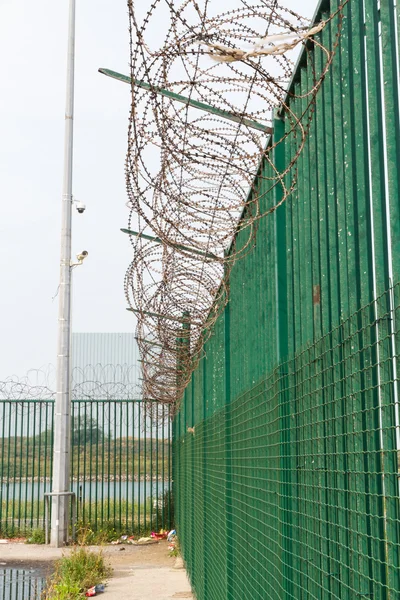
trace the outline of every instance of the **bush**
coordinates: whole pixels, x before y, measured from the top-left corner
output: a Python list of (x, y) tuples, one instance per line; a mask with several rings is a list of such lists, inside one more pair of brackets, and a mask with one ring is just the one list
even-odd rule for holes
[(43, 529), (33, 529), (30, 535), (27, 537), (26, 542), (28, 544), (44, 544), (45, 542), (45, 533)]
[(44, 600), (77, 600), (82, 598), (82, 594), (89, 588), (100, 583), (104, 583), (107, 578), (111, 575), (111, 568), (106, 565), (102, 553), (90, 551), (82, 547), (75, 547), (69, 555), (66, 555), (56, 563), (55, 572), (44, 594)]
[(45, 593), (45, 599), (54, 600), (81, 600), (83, 596), (79, 584), (69, 581), (63, 581), (53, 586), (49, 592), (50, 596)]
[(0, 538), (3, 539), (21, 538), (25, 538), (25, 543), (36, 544), (45, 544), (45, 536), (44, 529), (38, 528), (34, 529), (27, 527), (23, 527), (19, 528), (12, 525), (7, 526), (0, 529)]
[(105, 522), (98, 526), (93, 526), (89, 523), (85, 523), (82, 521), (78, 521), (76, 530), (77, 532), (77, 541), (80, 546), (93, 545), (100, 545), (105, 544), (118, 538), (121, 534), (116, 531), (112, 522)]

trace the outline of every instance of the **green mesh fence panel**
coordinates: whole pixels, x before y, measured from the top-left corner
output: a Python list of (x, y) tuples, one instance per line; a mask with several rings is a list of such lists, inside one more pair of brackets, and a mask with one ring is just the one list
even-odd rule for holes
[[(393, 600), (400, 597), (400, 419), (398, 377), (400, 286), (400, 199), (398, 171), (400, 163), (399, 47), (399, 5), (391, 0), (349, 0), (345, 7), (340, 40), (333, 63), (312, 110), (308, 140), (297, 164), (297, 185), (289, 199), (272, 214), (260, 221), (253, 249), (231, 269), (229, 302), (204, 349), (204, 356), (193, 375), (174, 422), (174, 484), (178, 535), (197, 600), (309, 600), (372, 598), (376, 600)], [(294, 115), (301, 115), (307, 108), (300, 95), (311, 87), (323, 64), (322, 49), (310, 43), (302, 55), (291, 84), (298, 97), (289, 102)], [(271, 144), (272, 156), (279, 171), (292, 161), (297, 142), (291, 135), (274, 147), (291, 123), (276, 116)], [(335, 44), (338, 23), (334, 21), (315, 37), (326, 47)], [(278, 185), (270, 191), (264, 180), (263, 210), (276, 205), (282, 196)], [(316, 15), (317, 22), (338, 8), (340, 0), (322, 1)], [(234, 244), (239, 248), (245, 245), (249, 231), (240, 227)], [(261, 165), (262, 176), (267, 179), (271, 166)]]
[[(392, 332), (391, 320), (400, 318), (400, 304), (391, 312), (387, 309), (389, 297), (398, 289), (388, 292), (350, 317), (339, 326), (273, 370), (266, 379), (238, 398), (195, 425), (194, 432), (183, 432), (176, 442), (179, 535), (198, 598), (341, 598), (397, 598), (400, 588), (400, 533), (398, 409), (395, 373), (397, 357), (392, 356), (390, 348), (399, 331)], [(192, 400), (190, 391), (185, 402)]]

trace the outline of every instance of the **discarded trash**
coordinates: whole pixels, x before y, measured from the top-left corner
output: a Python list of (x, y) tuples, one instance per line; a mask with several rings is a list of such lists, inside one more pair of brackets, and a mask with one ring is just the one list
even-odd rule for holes
[(169, 544), (168, 545), (168, 549), (170, 553), (171, 557), (178, 554), (178, 547), (179, 549), (177, 534), (176, 535), (176, 530), (171, 530), (168, 535), (168, 540)]
[(129, 536), (124, 534), (117, 540), (110, 541), (112, 545), (125, 544), (132, 544), (134, 540), (134, 536)]
[(98, 585), (92, 587), (88, 589), (85, 595), (87, 597), (93, 597), (100, 593), (103, 593), (105, 590), (105, 585), (103, 584), (96, 584)]
[(153, 538), (157, 540), (166, 539), (168, 536), (168, 532), (163, 531), (165, 530), (160, 530), (160, 532), (151, 532), (151, 538)]
[(159, 542), (159, 540), (151, 537), (142, 537), (144, 538), (140, 538), (136, 541), (132, 540), (130, 543), (133, 545), (137, 546), (138, 545), (142, 545), (155, 544)]
[(0, 539), (0, 544), (6, 544), (10, 542), (6, 539)]
[(176, 535), (176, 530), (174, 529), (170, 531), (167, 535), (167, 539), (169, 542), (173, 540)]
[[(139, 545), (157, 543), (158, 541), (167, 537), (167, 533), (162, 530), (158, 533), (152, 532), (150, 537), (144, 537), (140, 538), (136, 541), (134, 536), (123, 535), (117, 540), (111, 541), (111, 545), (127, 545), (125, 544), (134, 545)], [(122, 547), (118, 550), (123, 550), (126, 548)]]

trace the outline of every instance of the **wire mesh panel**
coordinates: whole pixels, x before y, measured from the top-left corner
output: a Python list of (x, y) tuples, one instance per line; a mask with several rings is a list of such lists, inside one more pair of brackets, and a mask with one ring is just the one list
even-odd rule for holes
[[(156, 421), (148, 415), (141, 401), (85, 400), (73, 400), (72, 405), (71, 438), (71, 490), (76, 493), (78, 521), (84, 526), (114, 530), (145, 531), (170, 527), (173, 510), (170, 486), (171, 478), (171, 427), (168, 407), (161, 407)], [(9, 534), (23, 532), (43, 526), (44, 512), (44, 493), (51, 491), (54, 401), (8, 401), (0, 400), (0, 531)]]
[(392, 340), (391, 319), (400, 317), (400, 304), (392, 314), (386, 308), (391, 291), (357, 312), (339, 326), (278, 367), (264, 381), (196, 425), (193, 433), (183, 431), (176, 444), (179, 530), (183, 549), (198, 597), (208, 598), (355, 598), (359, 597), (396, 598), (400, 587), (400, 523), (398, 419), (397, 384), (393, 376), (394, 357), (385, 358)]
[[(394, 600), (400, 594), (400, 417), (398, 381), (400, 286), (400, 232), (398, 170), (400, 160), (399, 48), (398, 5), (392, 1), (350, 0), (342, 6), (340, 36), (335, 18), (303, 50), (286, 97), (292, 112), (277, 114), (269, 143), (270, 160), (262, 163), (253, 186), (265, 217), (258, 222), (254, 248), (233, 265), (224, 283), (230, 298), (205, 345), (203, 356), (187, 388), (175, 424), (177, 526), (192, 583), (199, 600), (342, 599), (368, 598)], [(280, 186), (262, 188), (275, 169), (282, 173), (296, 155), (296, 184), (283, 204)], [(336, 46), (335, 57), (311, 108), (304, 97), (323, 71), (324, 49)], [(299, 156), (295, 138), (290, 135), (294, 120), (309, 117), (308, 137)], [(321, 1), (315, 22), (326, 21), (341, 5), (340, 0)], [(246, 207), (233, 242), (236, 253), (246, 244)]]

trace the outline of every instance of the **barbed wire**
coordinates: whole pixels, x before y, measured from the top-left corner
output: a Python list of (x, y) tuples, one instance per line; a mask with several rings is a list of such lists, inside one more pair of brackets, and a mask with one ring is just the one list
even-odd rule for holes
[[(296, 184), (296, 163), (306, 141), (312, 119), (316, 96), (329, 69), (339, 40), (344, 2), (334, 14), (314, 25), (277, 0), (263, 0), (255, 4), (241, 0), (229, 11), (220, 12), (220, 3), (215, 0), (155, 0), (148, 6), (129, 0), (132, 96), (126, 171), (130, 231), (138, 230), (130, 236), (135, 256), (125, 276), (125, 294), (130, 307), (138, 315), (137, 338), (142, 361), (144, 397), (174, 404), (178, 402), (199, 359), (214, 323), (225, 307), (229, 293), (229, 273), (234, 263), (251, 249), (259, 219), (273, 212), (292, 192)], [(321, 49), (322, 63), (317, 67), (311, 59), (312, 79), (309, 89), (300, 93), (288, 88), (293, 69), (295, 53), (302, 45), (310, 53), (315, 46)], [(272, 159), (274, 150), (284, 139), (290, 142), (292, 159), (280, 172)], [(330, 49), (322, 45), (320, 33), (334, 17), (337, 22), (337, 33)], [(272, 134), (274, 110), (285, 120), (285, 131), (281, 140)], [(290, 108), (296, 98), (302, 98), (302, 109), (298, 115)], [(269, 201), (277, 184), (281, 190), (279, 204)], [(238, 229), (247, 231), (239, 246), (234, 243)]]
[[(172, 416), (169, 406), (155, 402), (148, 402), (144, 399), (138, 377), (139, 371), (137, 365), (123, 364), (97, 364), (75, 367), (71, 371), (71, 400), (78, 402), (72, 414), (85, 413), (91, 418), (95, 418), (108, 432), (114, 426), (122, 427), (134, 425), (143, 432), (152, 434), (153, 429), (158, 428), (161, 432), (164, 427), (168, 427)], [(50, 364), (37, 369), (31, 369), (22, 377), (15, 375), (6, 378), (0, 382), (0, 401), (7, 404), (0, 409), (0, 423), (14, 414), (27, 410), (26, 401), (32, 402), (29, 414), (33, 417), (36, 411), (50, 410), (49, 403), (55, 401), (56, 393), (56, 367)], [(48, 412), (44, 423), (35, 420), (37, 430), (41, 431), (49, 425), (51, 412)], [(101, 407), (94, 408), (96, 401), (102, 401)], [(139, 408), (138, 402), (133, 402), (134, 407), (130, 407), (131, 401), (141, 400)], [(45, 408), (40, 406), (41, 401), (45, 404)]]
[[(76, 400), (132, 400), (141, 397), (141, 387), (137, 380), (138, 369), (136, 365), (123, 364), (119, 365), (107, 364), (86, 365), (84, 368), (78, 367), (73, 368), (71, 374), (71, 399)], [(0, 399), (17, 401), (32, 400), (54, 400), (56, 393), (56, 371), (54, 365), (49, 365), (36, 369), (29, 370), (26, 375), (21, 377), (14, 375), (6, 378), (0, 382)]]

